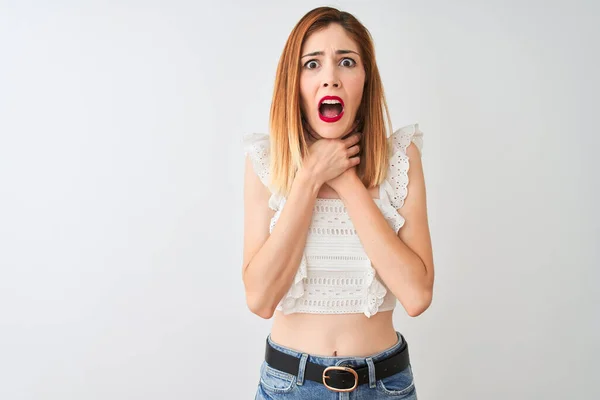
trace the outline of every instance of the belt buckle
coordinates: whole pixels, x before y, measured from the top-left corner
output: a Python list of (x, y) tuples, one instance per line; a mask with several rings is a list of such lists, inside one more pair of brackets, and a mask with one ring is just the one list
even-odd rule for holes
[[(341, 366), (331, 366), (326, 368), (323, 372), (323, 384), (330, 390), (337, 392), (350, 392), (356, 389), (358, 382), (358, 376), (357, 372), (353, 369), (349, 367)], [(345, 389), (336, 388), (328, 385), (326, 379), (332, 378), (329, 376), (327, 376), (327, 372), (333, 370), (338, 370), (348, 372), (354, 376), (355, 380), (354, 384), (351, 388)]]

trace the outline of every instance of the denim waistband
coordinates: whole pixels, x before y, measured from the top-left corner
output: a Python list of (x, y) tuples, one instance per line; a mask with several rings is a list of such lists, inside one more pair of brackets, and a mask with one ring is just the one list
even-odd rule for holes
[(374, 362), (387, 358), (397, 352), (405, 340), (403, 336), (400, 332), (396, 332), (398, 340), (394, 345), (378, 353), (368, 356), (361, 357), (333, 356), (317, 356), (300, 352), (273, 342), (270, 333), (267, 338), (267, 342), (274, 348), (280, 351), (298, 358), (304, 358), (309, 362), (324, 366), (333, 366), (342, 365), (357, 367), (361, 367), (367, 365), (367, 360)]

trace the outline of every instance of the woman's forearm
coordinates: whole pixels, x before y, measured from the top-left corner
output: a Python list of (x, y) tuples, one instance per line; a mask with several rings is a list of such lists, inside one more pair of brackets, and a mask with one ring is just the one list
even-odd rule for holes
[(409, 315), (416, 316), (420, 314), (429, 307), (432, 299), (433, 281), (433, 274), (419, 256), (401, 240), (387, 222), (367, 190), (357, 177), (346, 180), (345, 184), (339, 185), (337, 190), (345, 205), (351, 218), (364, 249), (380, 277), (404, 307)]
[(305, 247), (308, 229), (311, 223), (314, 205), (321, 185), (311, 171), (307, 169), (299, 170), (294, 181), (289, 195), (273, 230), (268, 238), (260, 249), (252, 258), (243, 272), (243, 278), (248, 306), (256, 314), (267, 319), (272, 316), (277, 305), (289, 289), (300, 264)]

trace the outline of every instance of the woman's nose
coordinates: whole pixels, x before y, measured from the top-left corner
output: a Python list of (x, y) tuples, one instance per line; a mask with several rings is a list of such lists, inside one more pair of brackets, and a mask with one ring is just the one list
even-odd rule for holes
[(340, 87), (340, 81), (335, 74), (330, 74), (329, 76), (324, 79), (323, 84), (324, 87), (328, 87), (331, 86), (336, 88)]
[(341, 83), (337, 74), (335, 67), (332, 68), (327, 66), (323, 77), (323, 87), (329, 87), (331, 86), (337, 88), (341, 86)]

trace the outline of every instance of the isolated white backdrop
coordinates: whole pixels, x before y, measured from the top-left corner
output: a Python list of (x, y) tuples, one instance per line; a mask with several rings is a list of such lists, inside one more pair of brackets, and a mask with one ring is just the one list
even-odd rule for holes
[(60, 1), (0, 1), (0, 399), (129, 399), (252, 399), (269, 324), (246, 309), (241, 278), (243, 152), (240, 138), (247, 132), (266, 132), (273, 79), (280, 52), (291, 28), (304, 13), (318, 5), (334, 5), (353, 13), (371, 30), (395, 128), (418, 121), (425, 134), (423, 156), (437, 279), (432, 307), (418, 318), (409, 318), (400, 306), (395, 313), (396, 326), (409, 340), (417, 387), (421, 399), (599, 399), (599, 261), (598, 164), (599, 8), (593, 1), (330, 1), (218, 1)]

